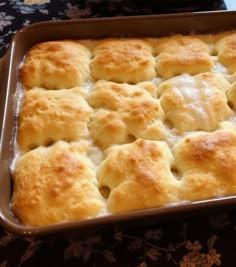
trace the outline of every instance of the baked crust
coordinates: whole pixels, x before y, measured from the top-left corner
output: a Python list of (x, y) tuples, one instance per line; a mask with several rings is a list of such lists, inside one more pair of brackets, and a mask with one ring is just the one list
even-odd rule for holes
[(136, 83), (144, 81), (148, 81), (156, 76), (155, 65), (155, 60), (152, 54), (152, 47), (147, 41), (139, 39), (107, 39), (102, 42), (99, 42), (97, 46), (96, 45), (93, 52), (94, 56), (90, 64), (91, 74), (95, 80), (102, 80), (102, 79), (115, 82), (126, 83)]
[(231, 74), (235, 72), (236, 72), (236, 33), (234, 32), (227, 32), (229, 33), (221, 34), (219, 40), (216, 42), (215, 47), (215, 52), (217, 55), (219, 62), (220, 62), (228, 68), (228, 72)]
[(26, 92), (22, 104), (19, 115), (18, 135), (18, 139), (17, 139), (20, 149), (25, 152), (41, 145), (46, 146), (58, 140), (77, 141), (81, 139), (88, 138), (89, 132), (87, 126), (90, 120), (90, 117), (93, 111), (84, 99), (85, 91), (80, 86), (72, 89), (50, 90), (45, 90), (41, 88), (35, 88)]
[(159, 39), (156, 43), (154, 50), (157, 55), (156, 62), (157, 60), (156, 70), (157, 68), (157, 74), (166, 79), (170, 78), (174, 76), (186, 73), (193, 75), (199, 73), (211, 71), (213, 66), (213, 62), (210, 55), (210, 50), (208, 44), (196, 37), (192, 36), (175, 35), (173, 36)]
[(178, 189), (179, 183), (175, 178), (171, 172), (171, 167), (173, 159), (172, 155), (166, 143), (159, 141), (154, 141), (139, 139), (132, 143), (124, 145), (111, 147), (107, 152), (107, 156), (100, 166), (98, 173), (98, 179), (101, 186), (107, 186), (110, 190), (110, 194), (107, 201), (108, 210), (113, 213), (156, 207), (171, 203), (178, 201)]
[(181, 177), (179, 191), (180, 189), (180, 199), (187, 200), (197, 200), (228, 195), (236, 193), (236, 176), (235, 172), (236, 164), (236, 133), (230, 130), (221, 130), (210, 133), (202, 132), (195, 133), (187, 136), (177, 143), (173, 148), (175, 161), (174, 166), (180, 173)]
[(163, 124), (164, 113), (158, 100), (152, 97), (148, 90), (147, 92), (145, 87), (126, 84), (119, 84), (111, 82), (103, 81), (96, 83), (88, 97), (88, 103), (97, 110), (92, 117), (91, 122), (89, 127), (92, 139), (97, 143), (104, 148), (112, 144), (120, 144), (132, 141), (138, 138), (142, 138), (154, 140), (159, 140), (165, 138), (165, 128)]
[(42, 226), (71, 221), (76, 221), (100, 215), (105, 211), (105, 203), (98, 189), (95, 170), (93, 165), (87, 156), (87, 144), (83, 142), (70, 144), (60, 141), (49, 147), (39, 147), (23, 155), (17, 160), (14, 172), (14, 190), (12, 204), (12, 209), (14, 213), (23, 224), (34, 226)]
[(27, 54), (21, 70), (20, 70), (22, 82), (26, 90), (35, 87), (42, 87), (48, 89), (57, 89), (72, 88), (78, 86), (82, 86), (84, 82), (90, 79), (89, 63), (92, 55), (90, 50), (78, 42), (66, 40), (64, 41), (54, 41), (41, 43), (33, 47)]

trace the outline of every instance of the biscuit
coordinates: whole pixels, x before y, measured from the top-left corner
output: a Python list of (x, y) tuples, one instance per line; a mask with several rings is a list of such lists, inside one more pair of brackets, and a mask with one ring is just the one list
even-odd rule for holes
[(179, 187), (180, 193), (179, 198), (185, 200), (198, 200), (222, 196), (236, 193), (236, 177), (235, 173), (236, 163), (236, 133), (229, 130), (221, 130), (210, 133), (200, 132), (188, 135), (182, 139), (173, 147), (173, 151), (175, 160), (174, 164), (180, 173), (181, 178)]
[(17, 139), (20, 149), (25, 152), (41, 145), (46, 146), (58, 140), (77, 141), (81, 139), (87, 138), (89, 134), (87, 126), (90, 120), (90, 117), (93, 111), (84, 98), (85, 91), (81, 88), (77, 87), (72, 89), (50, 90), (45, 90), (41, 88), (35, 88), (26, 92), (23, 100), (19, 114), (18, 131), (18, 135)]
[(24, 225), (39, 226), (44, 226), (63, 222), (76, 221), (100, 215), (105, 211), (105, 202), (98, 189), (95, 170), (93, 165), (86, 155), (87, 151), (87, 147), (86, 143), (81, 142), (69, 144), (63, 141), (59, 141), (52, 146), (48, 147), (39, 147), (25, 154), (18, 159), (14, 171), (14, 188), (12, 204), (12, 209), (15, 215)]
[(156, 62), (156, 66), (157, 74), (163, 78), (167, 79), (180, 74), (187, 73), (192, 75), (204, 72), (212, 71), (211, 70), (213, 66), (213, 62), (210, 55), (210, 50), (208, 45), (200, 39), (196, 37), (192, 36), (175, 35), (173, 36), (164, 38), (160, 38), (156, 43), (154, 50), (157, 55)]
[(147, 41), (139, 39), (107, 39), (102, 42), (99, 42), (97, 46), (95, 46), (93, 53), (94, 53), (94, 57), (91, 62), (90, 65), (91, 74), (95, 80), (104, 80), (116, 82), (121, 83), (130, 83), (132, 84), (144, 81), (148, 81), (156, 76), (155, 65), (155, 60), (152, 54), (152, 47)]
[(227, 67), (229, 73), (232, 74), (236, 71), (236, 33), (234, 32), (232, 33), (228, 33), (221, 35), (221, 38), (216, 42), (215, 47), (215, 52), (220, 63)]
[(228, 120), (232, 114), (232, 112), (227, 103), (227, 99), (225, 92), (230, 86), (229, 82), (222, 76), (218, 74), (208, 73), (204, 73), (193, 76), (186, 74), (181, 75), (168, 80), (162, 83), (158, 89), (161, 96), (160, 98), (160, 102), (170, 126), (176, 129), (181, 133), (190, 131), (201, 130), (209, 131), (214, 130), (218, 127), (218, 123), (224, 120)]
[(162, 140), (165, 136), (165, 128), (163, 124), (164, 113), (158, 100), (152, 97), (150, 93), (143, 88), (135, 85), (123, 84), (119, 84), (111, 82), (103, 81), (96, 83), (88, 97), (88, 102), (92, 107), (97, 109), (91, 119), (91, 122), (89, 127), (92, 139), (102, 147), (106, 147), (112, 144), (122, 144), (138, 138), (144, 138), (152, 140)]
[(90, 50), (78, 42), (66, 40), (64, 41), (55, 41), (40, 43), (33, 47), (27, 54), (20, 71), (22, 82), (26, 90), (36, 87), (42, 87), (48, 89), (65, 89), (83, 85), (86, 81), (90, 79), (89, 63), (92, 55)]
[(109, 188), (110, 192), (107, 201), (108, 211), (115, 213), (162, 206), (171, 203), (178, 201), (178, 187), (179, 183), (174, 177), (170, 171), (173, 159), (172, 155), (166, 143), (159, 141), (154, 141), (139, 139), (132, 143), (118, 146), (114, 146), (109, 149), (107, 153), (107, 156), (100, 166), (98, 173), (98, 179), (100, 186)]

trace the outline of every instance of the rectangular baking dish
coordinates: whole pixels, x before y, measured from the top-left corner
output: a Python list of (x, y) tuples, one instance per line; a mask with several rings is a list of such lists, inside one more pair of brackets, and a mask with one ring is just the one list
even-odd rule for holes
[(70, 234), (76, 231), (83, 234), (88, 232), (105, 230), (113, 228), (125, 227), (133, 225), (155, 223), (165, 219), (173, 219), (183, 215), (185, 216), (217, 209), (223, 206), (226, 208), (234, 208), (236, 201), (236, 196), (229, 196), (215, 199), (175, 205), (171, 205), (166, 207), (143, 210), (116, 215), (112, 215), (76, 222), (66, 223), (45, 227), (28, 227), (21, 225), (17, 222), (12, 214), (9, 206), (12, 190), (12, 182), (9, 169), (9, 163), (11, 155), (10, 146), (14, 122), (13, 102), (14, 102), (13, 96), (15, 92), (18, 78), (17, 75), (17, 69), (27, 51), (34, 45), (40, 42), (52, 40), (70, 39), (97, 38), (116, 36), (137, 36), (141, 37), (146, 36), (162, 36), (177, 33), (187, 34), (193, 32), (202, 33), (217, 32), (220, 30), (230, 30), (236, 28), (236, 11), (222, 11), (218, 12), (186, 13), (180, 14), (122, 17), (95, 19), (89, 19), (70, 21), (54, 21), (37, 23), (26, 27), (16, 33), (6, 54), (1, 60), (0, 77), (0, 112), (1, 116), (0, 125), (1, 129), (0, 150), (0, 223), (7, 230), (20, 235), (29, 236), (58, 234), (56, 233)]

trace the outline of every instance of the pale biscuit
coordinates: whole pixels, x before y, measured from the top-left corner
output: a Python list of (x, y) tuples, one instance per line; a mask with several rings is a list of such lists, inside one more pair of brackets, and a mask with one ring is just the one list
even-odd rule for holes
[(201, 130), (209, 131), (214, 130), (218, 127), (218, 123), (225, 120), (228, 120), (232, 114), (232, 112), (227, 103), (227, 98), (224, 92), (230, 87), (229, 83), (223, 76), (211, 73), (204, 73), (193, 76), (186, 74), (175, 77), (162, 83), (159, 88), (159, 92), (161, 96), (160, 101), (165, 113), (166, 118), (170, 124), (170, 127), (176, 128), (181, 133), (190, 131)]
[(229, 33), (231, 32), (227, 32), (227, 33), (219, 35), (220, 36), (219, 40), (215, 43), (215, 52), (217, 56), (219, 62), (226, 66), (228, 70), (229, 73), (232, 74), (236, 72), (236, 34), (235, 32)]
[(50, 147), (39, 147), (25, 154), (18, 159), (14, 171), (14, 188), (12, 204), (12, 210), (22, 224), (33, 226), (43, 226), (65, 222), (82, 220), (101, 215), (105, 210), (105, 202), (99, 191), (96, 178), (95, 169), (93, 165), (87, 156), (87, 144), (82, 142), (69, 144), (61, 140)]
[(90, 79), (89, 65), (91, 56), (91, 51), (78, 42), (66, 40), (64, 41), (55, 41), (40, 43), (30, 49), (20, 70), (21, 78), (25, 89), (30, 89), (34, 87), (42, 87), (48, 89), (59, 89), (70, 88), (83, 85), (87, 81)]
[(171, 172), (171, 167), (173, 159), (172, 155), (166, 143), (159, 141), (154, 141), (140, 139), (130, 144), (110, 147), (107, 157), (102, 163), (98, 171), (98, 179), (101, 187), (107, 187), (110, 191), (107, 201), (108, 212), (117, 213), (127, 211), (138, 210), (147, 208), (158, 207), (178, 201), (178, 190), (179, 182), (176, 180)]
[(165, 128), (163, 123), (164, 113), (158, 100), (152, 97), (150, 93), (143, 88), (135, 85), (123, 84), (119, 84), (111, 82), (101, 81), (95, 85), (88, 97), (88, 102), (92, 107), (97, 109), (91, 119), (91, 122), (89, 127), (92, 139), (100, 145), (100, 146), (105, 147), (112, 144), (120, 144), (132, 141), (138, 138), (143, 138), (153, 140), (159, 140), (165, 138)]
[(102, 42), (99, 42), (97, 46), (96, 45), (93, 52), (94, 56), (90, 64), (91, 74), (95, 80), (100, 80), (102, 79), (115, 82), (126, 83), (136, 83), (144, 81), (148, 81), (156, 76), (155, 65), (155, 60), (152, 54), (152, 48), (150, 44), (146, 41), (141, 39), (106, 39)]
[(155, 46), (154, 50), (157, 55), (156, 62), (157, 60), (156, 69), (158, 75), (165, 79), (167, 79), (180, 74), (187, 73), (192, 75), (197, 74), (202, 72), (206, 72), (211, 70), (213, 66), (213, 62), (210, 55), (210, 49), (207, 43), (204, 42), (200, 39), (194, 36), (173, 35), (175, 36), (163, 38), (158, 39)]
[(50, 90), (45, 90), (41, 88), (35, 88), (26, 92), (23, 100), (19, 114), (18, 129), (18, 135), (17, 139), (20, 149), (24, 152), (41, 145), (46, 146), (58, 140), (77, 141), (81, 139), (87, 138), (89, 134), (88, 127), (87, 127), (90, 120), (90, 117), (93, 111), (84, 98), (85, 93), (83, 88), (76, 87), (72, 89)]
[(180, 191), (180, 199), (187, 200), (198, 200), (222, 196), (236, 193), (236, 176), (235, 172), (236, 164), (236, 133), (230, 130), (220, 130), (212, 133), (200, 132), (187, 136), (177, 143), (173, 148), (175, 160), (175, 166), (180, 173), (181, 181), (179, 189)]

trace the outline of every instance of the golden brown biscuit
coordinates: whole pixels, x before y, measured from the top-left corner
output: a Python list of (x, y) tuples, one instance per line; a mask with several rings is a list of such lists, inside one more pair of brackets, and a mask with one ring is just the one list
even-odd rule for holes
[(103, 80), (102, 80), (95, 83), (92, 87), (92, 89), (88, 97), (88, 101), (91, 106), (95, 108), (101, 108), (101, 107), (114, 110), (123, 107), (123, 102), (127, 102), (127, 99), (140, 97), (145, 96), (150, 96), (157, 97), (157, 90), (158, 86), (151, 82), (142, 82), (134, 85), (130, 85), (126, 83), (120, 84)]
[(45, 90), (41, 88), (35, 88), (26, 92), (20, 111), (19, 115), (18, 132), (18, 136), (17, 140), (21, 150), (23, 151), (27, 151), (41, 145), (48, 145), (53, 142), (63, 139), (69, 141), (76, 141), (88, 137), (89, 134), (87, 126), (91, 116), (92, 110), (84, 99), (84, 92), (82, 88), (77, 87), (72, 89), (50, 90)]
[(229, 32), (227, 33), (219, 35), (222, 37), (216, 42), (215, 47), (215, 52), (217, 55), (219, 62), (226, 66), (228, 68), (228, 72), (232, 75), (235, 71), (236, 73), (236, 34), (235, 32), (231, 33)]
[(41, 226), (54, 224), (64, 222), (75, 221), (101, 215), (105, 210), (105, 204), (104, 200), (101, 196), (97, 186), (96, 174), (93, 165), (86, 155), (87, 147), (85, 143), (73, 143), (69, 144), (60, 140), (51, 147), (39, 147), (25, 154), (17, 160), (14, 172), (14, 190), (12, 204), (12, 210), (22, 224), (33, 226)]
[(180, 187), (180, 199), (189, 200), (198, 200), (221, 196), (236, 193), (236, 175), (235, 171), (236, 165), (236, 133), (229, 130), (221, 130), (211, 133), (201, 132), (186, 136), (173, 147), (173, 149), (175, 160), (175, 165), (182, 177)]
[(152, 140), (162, 140), (166, 134), (166, 130), (163, 123), (164, 117), (164, 113), (159, 101), (157, 99), (146, 97), (148, 98), (142, 97), (144, 98), (131, 99), (131, 100), (123, 110), (123, 120), (127, 126), (128, 131), (129, 135), (133, 136), (136, 138), (140, 138)]
[(184, 132), (198, 130), (204, 130), (208, 131), (216, 129), (218, 125), (218, 123), (224, 120), (228, 120), (233, 113), (227, 104), (227, 99), (225, 93), (226, 89), (230, 87), (230, 85), (227, 80), (223, 78), (223, 76), (211, 73), (204, 73), (193, 76), (186, 74), (170, 79), (161, 84), (159, 88), (159, 92), (161, 95), (160, 101), (166, 116), (166, 118), (170, 123), (171, 127), (175, 128), (182, 133)]
[(157, 97), (157, 89), (160, 83), (161, 83), (161, 79), (157, 80), (156, 78), (155, 81), (156, 82), (145, 82), (137, 83), (136, 86), (142, 89), (143, 89), (148, 92), (154, 97)]
[(213, 66), (213, 62), (210, 56), (210, 50), (208, 45), (200, 39), (195, 36), (191, 36), (173, 35), (175, 36), (161, 38), (158, 40), (154, 49), (154, 50), (157, 55), (157, 65), (156, 63), (157, 74), (166, 79), (170, 78), (174, 76), (186, 73), (193, 75), (198, 73), (210, 71)]
[(169, 203), (178, 202), (178, 186), (179, 182), (175, 179), (170, 170), (173, 159), (169, 149), (165, 142), (157, 141), (152, 141), (139, 139), (133, 143), (124, 145), (109, 147), (107, 158), (102, 163), (98, 171), (98, 179), (101, 187), (106, 187), (110, 189), (110, 193), (107, 200), (108, 210), (113, 213), (136, 210), (154, 207), (158, 207)]
[(143, 81), (148, 81), (156, 76), (155, 65), (155, 60), (152, 54), (152, 48), (148, 42), (144, 40), (138, 39), (105, 39), (103, 42), (99, 42), (95, 48), (93, 52), (94, 56), (90, 64), (91, 74), (95, 80), (100, 80), (102, 79), (115, 82), (128, 83), (137, 83)]
[(89, 127), (93, 140), (103, 147), (113, 144), (120, 144), (132, 141), (137, 138), (142, 138), (154, 140), (159, 140), (164, 138), (165, 134), (165, 128), (163, 124), (164, 113), (160, 105), (159, 100), (153, 98), (145, 89), (138, 86), (126, 84), (119, 84), (103, 81), (96, 84), (88, 97), (88, 101), (91, 106), (98, 109), (92, 117), (91, 122)]
[(92, 118), (91, 122), (89, 126), (91, 136), (94, 142), (100, 146), (104, 148), (105, 148), (112, 144), (122, 144), (128, 142), (129, 142), (129, 138), (126, 124), (123, 122), (122, 115), (120, 113), (103, 109), (99, 109), (97, 112), (96, 111), (92, 117)]
[(116, 83), (112, 82), (109, 82), (102, 80), (94, 84), (91, 91), (88, 96), (88, 103), (94, 108), (103, 108), (113, 110), (117, 110), (121, 108), (122, 108), (124, 102), (126, 102), (131, 98), (139, 96), (147, 95), (147, 93), (143, 90), (133, 85), (125, 84), (127, 83), (121, 84)]
[(26, 89), (30, 89), (34, 87), (42, 87), (48, 89), (55, 89), (70, 88), (83, 85), (83, 83), (89, 79), (90, 75), (89, 65), (91, 56), (91, 51), (78, 42), (72, 41), (53, 41), (41, 43), (33, 47), (28, 53), (21, 69), (20, 70), (22, 82)]

